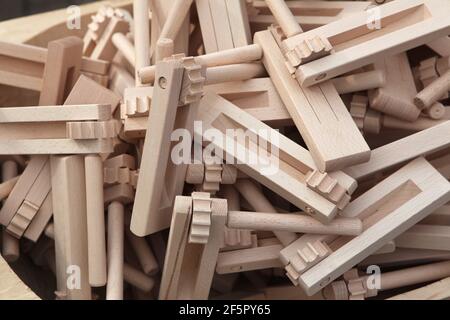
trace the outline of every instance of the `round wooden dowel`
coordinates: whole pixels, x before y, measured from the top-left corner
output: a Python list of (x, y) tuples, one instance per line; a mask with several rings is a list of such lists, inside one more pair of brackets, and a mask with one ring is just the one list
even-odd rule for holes
[[(203, 65), (207, 67), (213, 67), (234, 64), (248, 63), (260, 60), (262, 57), (262, 48), (256, 44), (225, 50), (204, 55), (195, 57), (196, 63)], [(136, 66), (140, 80), (144, 84), (153, 84), (155, 77), (156, 66), (150, 66), (139, 68)]]
[(303, 32), (303, 31), (299, 24), (296, 20), (295, 17), (284, 0), (265, 0), (276, 21), (283, 31), (287, 38), (294, 36)]
[(86, 155), (85, 160), (86, 192), (87, 226), (88, 236), (88, 253), (89, 275), (89, 282), (92, 287), (100, 287), (106, 285), (107, 279), (107, 267), (106, 250), (105, 227), (104, 203), (103, 186), (103, 163), (99, 155)]
[(450, 261), (443, 262), (435, 263), (394, 271), (381, 274), (381, 290), (387, 290), (404, 287), (411, 285), (432, 281), (444, 278), (450, 276)]
[(229, 211), (228, 214), (227, 226), (231, 228), (256, 230), (259, 231), (286, 231), (300, 233), (332, 235), (341, 235), (356, 236), (362, 233), (363, 227), (361, 220), (352, 218), (336, 218), (327, 225), (323, 224), (311, 217), (299, 214), (285, 214), (269, 213), (255, 212)]
[(0, 184), (0, 201), (6, 199), (9, 195), (12, 190), (16, 184), (19, 178), (19, 176), (18, 176), (3, 182), (3, 183)]
[(242, 64), (235, 64), (208, 68), (206, 71), (206, 84), (208, 85), (226, 82), (237, 81), (242, 81), (257, 78), (263, 77), (266, 75), (266, 71), (264, 67), (261, 63), (244, 63)]
[[(247, 179), (242, 179), (237, 181), (238, 182), (234, 185), (239, 192), (247, 201), (251, 205), (255, 211), (262, 212), (276, 212), (275, 208), (272, 205), (262, 193), (260, 189), (258, 189), (257, 185), (251, 181)], [(281, 231), (274, 231), (275, 235), (285, 247), (297, 239), (297, 235), (293, 232)]]
[(430, 118), (434, 120), (439, 120), (445, 117), (446, 111), (446, 107), (442, 104), (438, 102), (436, 102), (429, 108), (424, 110), (424, 113)]
[[(140, 70), (140, 69), (145, 67), (150, 66), (150, 34), (149, 11), (149, 7), (148, 0), (134, 0), (133, 7), (134, 24), (135, 46), (135, 67), (136, 71)], [(141, 85), (140, 77), (136, 73), (136, 84), (137, 86)]]
[(45, 229), (45, 231), (44, 232), (47, 237), (54, 240), (55, 235), (54, 232), (54, 225), (51, 221), (51, 223), (49, 223)]
[(383, 71), (377, 70), (373, 70), (375, 71), (370, 71), (351, 75), (337, 78), (333, 79), (332, 81), (336, 88), (339, 94), (344, 94), (354, 92), (364, 91), (372, 89), (376, 89), (384, 86), (386, 82), (386, 79)]
[(147, 276), (147, 275), (126, 263), (124, 263), (123, 268), (123, 272), (124, 280), (128, 283), (137, 288), (145, 292), (150, 292), (153, 288), (155, 283), (153, 279)]
[(449, 91), (450, 91), (450, 69), (440, 77), (427, 86), (425, 89), (418, 93), (414, 100), (417, 107), (421, 109), (425, 109), (430, 107)]
[(175, 0), (172, 5), (166, 20), (160, 34), (160, 38), (166, 38), (174, 40), (177, 36), (180, 29), (184, 22), (186, 17), (189, 13), (193, 0)]
[(145, 238), (142, 238), (135, 235), (127, 228), (125, 232), (128, 240), (134, 251), (145, 274), (149, 275), (153, 275), (158, 272), (159, 268), (155, 257), (152, 251)]
[(106, 292), (106, 300), (123, 300), (123, 285), (124, 277), (123, 273), (124, 255), (124, 207), (122, 203), (115, 201), (108, 206), (108, 241), (107, 239), (108, 247), (108, 278)]
[(174, 53), (174, 41), (168, 38), (160, 38), (157, 42), (156, 46), (155, 55), (155, 63), (159, 62), (168, 57), (172, 56)]
[(133, 43), (129, 40), (127, 36), (121, 33), (115, 33), (112, 38), (112, 42), (114, 45), (118, 50), (133, 67), (135, 67), (136, 62), (135, 51)]

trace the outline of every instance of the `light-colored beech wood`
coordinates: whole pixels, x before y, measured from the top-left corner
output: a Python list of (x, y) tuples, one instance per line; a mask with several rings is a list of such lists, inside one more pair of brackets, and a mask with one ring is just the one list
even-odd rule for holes
[(372, 89), (375, 89), (386, 86), (386, 79), (385, 72), (378, 70), (374, 70), (365, 72), (352, 74), (352, 75), (340, 77), (332, 79), (332, 81), (336, 89), (339, 94), (344, 94), (354, 92), (364, 91)]
[[(260, 78), (243, 81), (229, 82), (206, 86), (205, 90), (213, 92), (226, 99), (249, 113), (257, 119), (273, 126), (288, 124), (292, 124), (292, 120), (283, 103), (270, 78)], [(206, 81), (208, 82), (208, 77)]]
[[(262, 212), (275, 212), (275, 209), (269, 201), (264, 195), (261, 190), (256, 183), (246, 179), (240, 179), (235, 185), (236, 188), (240, 193), (245, 200), (252, 206), (254, 210)], [(293, 231), (289, 230), (274, 230), (274, 233), (281, 243), (286, 246), (297, 239), (297, 235)]]
[[(353, 1), (350, 3), (347, 1), (322, 1), (318, 0), (312, 1), (298, 1), (293, 0), (285, 2), (289, 9), (294, 15), (296, 20), (301, 26), (304, 31), (307, 31), (322, 26), (358, 12), (363, 12), (368, 9), (371, 3), (364, 1)], [(249, 19), (253, 30), (257, 31), (261, 31), (276, 23), (275, 19), (264, 0), (256, 0), (252, 2), (252, 8), (258, 13), (255, 14), (249, 10)]]
[(17, 182), (19, 178), (19, 176), (18, 176), (4, 182), (0, 184), (0, 200), (3, 200), (7, 198), (13, 189)]
[(427, 155), (449, 147), (450, 139), (447, 139), (446, 133), (450, 128), (450, 120), (441, 124), (414, 134), (371, 151), (371, 159), (366, 163), (349, 167), (343, 171), (357, 180), (361, 180), (369, 177), (377, 173), (395, 166), (420, 156)]
[(284, 247), (280, 244), (261, 247), (236, 250), (225, 252), (221, 252), (218, 257), (217, 262), (216, 272), (220, 274), (225, 274), (272, 268), (281, 268), (282, 264), (279, 259), (279, 252)]
[(113, 150), (113, 142), (109, 140), (84, 140), (84, 141), (68, 139), (41, 139), (21, 140), (0, 141), (0, 153), (4, 155), (20, 155), (67, 154), (80, 154), (103, 153), (111, 153)]
[(250, 24), (249, 24), (245, 1), (237, 0), (196, 0), (196, 6), (199, 17), (201, 32), (206, 53), (211, 53), (244, 46), (251, 44)]
[[(0, 57), (2, 58), (0, 62), (0, 83), (11, 86), (38, 91), (43, 91), (45, 65), (48, 54), (48, 49), (22, 44), (0, 42)], [(108, 70), (108, 62), (87, 58), (86, 57), (81, 60), (80, 68), (81, 72), (95, 76), (104, 76)], [(55, 104), (58, 102), (45, 102), (45, 104)], [(57, 59), (62, 59), (64, 56), (58, 56)], [(47, 77), (47, 82), (52, 80)], [(59, 87), (59, 84), (54, 85)]]
[(108, 207), (108, 228), (107, 226), (108, 233), (107, 237), (108, 275), (106, 290), (106, 300), (123, 300), (124, 263), (124, 206), (120, 202), (114, 201)]
[(446, 260), (450, 260), (450, 255), (448, 251), (442, 251), (419, 249), (413, 249), (397, 248), (395, 252), (377, 255), (373, 255), (363, 260), (358, 266), (365, 267), (372, 265), (378, 265), (381, 267), (399, 267), (410, 266), (419, 263), (427, 263)]
[(384, 273), (381, 274), (381, 290), (388, 290), (396, 288), (404, 287), (415, 284), (423, 283), (440, 279), (450, 276), (450, 261), (443, 262), (435, 263), (410, 268), (402, 269), (401, 270)]
[(189, 13), (190, 8), (194, 0), (176, 0), (172, 5), (169, 11), (159, 36), (159, 39), (163, 38), (167, 38), (172, 40), (175, 40), (177, 36), (180, 29), (185, 21), (186, 17)]
[(27, 286), (23, 282), (16, 274), (11, 268), (4, 258), (0, 256), (0, 269), (2, 288), (0, 295), (0, 300), (40, 300), (40, 298)]
[[(81, 156), (52, 156), (50, 160), (51, 162), (51, 171), (52, 185), (55, 237), (56, 266), (57, 274), (57, 289), (60, 296), (70, 300), (91, 299), (91, 288), (89, 284), (88, 250), (87, 237), (86, 192), (84, 158)], [(70, 276), (76, 276), (76, 279), (71, 279)], [(77, 284), (74, 280), (78, 280), (79, 286)]]
[[(308, 152), (288, 139), (243, 111), (224, 99), (214, 94), (206, 93), (200, 103), (199, 110), (199, 119), (203, 121), (203, 128), (195, 128), (195, 134), (207, 141), (218, 151), (222, 152), (221, 157), (225, 159), (230, 163), (237, 163), (240, 170), (276, 192), (280, 192), (288, 200), (326, 223), (332, 219), (337, 212), (339, 204), (337, 205), (331, 200), (327, 200), (327, 196), (322, 196), (306, 186), (307, 173), (314, 170), (314, 164)], [(244, 130), (253, 129), (252, 148), (245, 148), (242, 144), (243, 134), (250, 135)], [(349, 180), (340, 173), (332, 177), (342, 183), (343, 189), (349, 191), (352, 187), (348, 184)], [(212, 140), (208, 135), (208, 129), (216, 128), (215, 135), (221, 134), (221, 143), (216, 139)], [(235, 132), (233, 137), (225, 133), (226, 129), (236, 128), (243, 129), (239, 138), (239, 132)], [(268, 146), (276, 147), (275, 153), (269, 155), (267, 151)], [(337, 203), (347, 197), (343, 194)], [(235, 149), (223, 147), (233, 145)], [(249, 159), (253, 159), (251, 163)]]
[(414, 103), (414, 98), (417, 92), (408, 58), (406, 52), (392, 56), (386, 57), (374, 63), (375, 69), (383, 71), (386, 78), (386, 84), (381, 88), (375, 90), (369, 91), (369, 96), (370, 106), (374, 109), (397, 118), (409, 121), (415, 121), (419, 116), (422, 108), (418, 108)]
[[(199, 64), (208, 67), (214, 67), (235, 64), (247, 63), (254, 62), (261, 59), (262, 55), (262, 51), (259, 45), (254, 44), (250, 45), (236, 48), (212, 53), (194, 57), (195, 61)], [(153, 83), (155, 79), (156, 66), (151, 66), (139, 69), (138, 72), (140, 79), (144, 84), (149, 84)]]
[(259, 63), (247, 63), (245, 64), (236, 64), (214, 67), (208, 68), (206, 72), (206, 84), (208, 85), (221, 83), (225, 82), (236, 81), (248, 80), (265, 76), (266, 74), (264, 67)]
[(441, 250), (450, 250), (449, 242), (448, 238), (450, 237), (450, 226), (427, 225), (423, 224), (419, 224), (414, 226), (404, 233), (395, 239), (397, 247), (402, 248), (420, 249)]
[[(161, 62), (158, 64), (157, 83), (152, 99), (154, 108), (151, 108), (147, 127), (148, 128), (144, 146), (143, 157), (142, 162), (148, 164), (141, 168), (136, 194), (131, 223), (131, 229), (137, 236), (144, 236), (158, 231), (165, 227), (159, 216), (159, 209), (161, 205), (161, 197), (163, 193), (162, 185), (164, 180), (164, 174), (169, 160), (170, 146), (170, 142), (168, 138), (171, 130), (173, 130), (177, 111), (183, 78), (184, 69), (180, 62), (175, 61), (169, 62)], [(159, 130), (155, 129), (159, 126)]]
[(106, 250), (104, 205), (103, 184), (103, 164), (100, 155), (86, 155), (84, 160), (86, 187), (86, 202), (87, 224), (88, 253), (89, 275), (89, 284), (93, 287), (101, 287), (107, 284), (107, 265)]
[[(71, 105), (93, 104), (106, 105), (110, 105), (110, 114), (113, 114), (118, 106), (121, 100), (121, 96), (118, 95), (85, 76), (81, 75), (78, 80), (75, 84), (67, 98), (63, 104), (67, 107)], [(105, 116), (108, 117), (103, 119), (111, 119), (107, 115), (107, 111), (105, 111)], [(104, 118), (99, 118), (98, 120), (102, 119)], [(93, 118), (88, 120), (94, 120)]]
[(156, 63), (165, 59), (173, 55), (174, 53), (174, 44), (172, 39), (166, 38), (160, 38), (157, 43), (156, 45), (155, 54), (155, 63)]
[(446, 278), (439, 281), (423, 287), (404, 293), (395, 296), (388, 299), (389, 300), (448, 300), (450, 297), (450, 278)]
[(450, 70), (443, 74), (437, 79), (430, 83), (427, 87), (417, 94), (414, 101), (418, 108), (423, 109), (429, 108), (439, 100), (442, 96), (450, 91)]
[[(236, 250), (237, 249), (248, 248), (252, 246), (252, 234), (250, 230), (238, 229), (234, 229), (225, 227), (224, 238), (224, 244), (220, 251)], [(222, 191), (223, 196), (227, 201), (228, 206), (228, 210), (240, 210), (240, 197), (238, 191), (233, 186), (229, 185), (224, 185)]]
[(123, 267), (123, 271), (124, 281), (125, 281), (135, 287), (144, 292), (149, 292), (154, 288), (155, 284), (155, 282), (153, 278), (149, 277), (145, 274), (139, 270), (126, 263), (124, 263)]
[(300, 214), (284, 214), (259, 212), (228, 211), (227, 226), (232, 228), (241, 229), (246, 229), (266, 231), (287, 231), (299, 233), (318, 234), (334, 234), (356, 236), (362, 232), (362, 225), (361, 221), (357, 219), (341, 218), (337, 218), (325, 225), (310, 217)]
[(19, 239), (21, 238), (34, 219), (40, 208), (46, 199), (51, 188), (50, 173), (50, 166), (48, 160), (34, 182), (17, 210), (7, 226), (7, 231)]
[[(19, 240), (10, 234), (6, 230), (5, 226), (2, 231), (2, 257), (8, 262), (13, 262), (18, 260), (20, 256), (20, 247)], [(1, 176), (4, 181), (11, 181), (11, 179), (16, 179), (16, 183), (12, 185), (10, 190), (7, 195), (8, 196), (13, 189), (18, 180), (18, 166), (16, 162), (9, 160), (2, 163), (1, 168)], [(3, 201), (3, 207), (5, 204)], [(0, 214), (1, 217), (1, 211)]]
[(443, 18), (450, 13), (450, 6), (446, 1), (436, 0), (400, 0), (384, 4), (371, 11), (358, 13), (344, 18), (326, 25), (284, 40), (285, 45), (288, 50), (292, 50), (299, 44), (308, 39), (318, 36), (327, 38), (333, 46), (334, 52), (326, 57), (301, 65), (296, 72), (296, 78), (303, 86), (309, 86), (327, 80), (371, 63), (385, 55), (393, 55), (430, 42), (446, 35), (450, 32), (450, 24)]
[(63, 108), (60, 106), (48, 106), (28, 107), (2, 108), (0, 111), (0, 123), (25, 122), (51, 122), (74, 121), (101, 120), (107, 120), (111, 119), (111, 107), (108, 105), (103, 105), (91, 104), (83, 105), (77, 104), (79, 105), (67, 105)]
[[(133, 2), (134, 30), (134, 37), (135, 59), (135, 64), (136, 72), (140, 69), (145, 67), (150, 66), (150, 37), (149, 6), (149, 2), (146, 0), (136, 0)], [(141, 82), (138, 77), (137, 72), (135, 77), (136, 81), (136, 86), (140, 86)]]
[(295, 19), (293, 14), (284, 0), (266, 0), (266, 4), (272, 13), (275, 19), (282, 29), (286, 37), (288, 38), (302, 33), (303, 31), (299, 24)]
[(131, 66), (135, 67), (136, 63), (135, 58), (135, 50), (134, 45), (127, 36), (122, 33), (115, 33), (112, 37), (112, 43), (123, 56), (131, 65)]
[[(155, 64), (155, 55), (156, 43), (160, 37), (163, 28), (168, 18), (169, 18), (170, 12), (175, 3), (174, 1), (156, 0), (150, 1), (151, 11), (151, 37), (152, 63)], [(178, 54), (185, 53), (187, 56), (189, 47), (190, 21), (190, 15), (185, 13), (185, 17), (177, 35), (176, 38), (172, 39), (174, 43), (174, 52)]]
[(159, 271), (159, 267), (155, 257), (152, 250), (147, 242), (145, 238), (138, 237), (131, 232), (127, 229), (125, 233), (126, 237), (132, 248), (137, 257), (141, 267), (142, 271), (149, 276), (154, 275)]
[(4, 226), (8, 226), (15, 214), (22, 204), (25, 198), (48, 161), (48, 157), (44, 156), (38, 156), (31, 159), (26, 168), (20, 177), (14, 188), (5, 202), (0, 211), (0, 223), (4, 225)]
[(263, 62), (288, 111), (309, 148), (319, 170), (324, 171), (334, 171), (353, 164), (366, 162), (370, 156), (369, 148), (364, 140), (332, 83), (328, 82), (316, 87), (302, 88), (290, 75), (285, 65), (285, 59), (270, 31), (263, 31), (255, 34), (255, 42), (261, 46), (264, 52)]
[(83, 44), (82, 40), (76, 37), (69, 37), (58, 40), (49, 43), (47, 56), (43, 75), (43, 79), (41, 93), (39, 101), (39, 105), (45, 105), (62, 104), (65, 100), (80, 74), (82, 55)]
[[(388, 241), (392, 240), (428, 215), (440, 206), (446, 203), (450, 198), (450, 185), (424, 158), (418, 158), (352, 202), (341, 216), (348, 217), (358, 217), (362, 219), (366, 230), (359, 236), (349, 241), (336, 251), (300, 276), (299, 280), (300, 284), (308, 294), (314, 294), (362, 260), (379, 249)], [(417, 190), (413, 193), (398, 199), (391, 193), (395, 190), (399, 191), (407, 186)]]
[[(175, 201), (173, 216), (165, 262), (159, 295), (159, 299), (163, 300), (170, 299), (199, 299), (204, 300), (208, 298), (214, 272), (219, 251), (223, 241), (222, 237), (215, 236), (210, 238), (206, 244), (193, 244), (188, 242), (189, 226), (192, 217), (193, 201), (193, 197), (184, 197), (178, 196)], [(211, 206), (211, 227), (210, 232), (214, 235), (222, 235), (224, 231), (227, 211), (228, 211), (226, 201), (221, 199), (212, 199)]]

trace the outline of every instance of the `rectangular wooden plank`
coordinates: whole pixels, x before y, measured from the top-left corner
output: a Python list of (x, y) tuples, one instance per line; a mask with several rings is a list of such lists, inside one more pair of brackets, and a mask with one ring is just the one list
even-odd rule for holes
[(137, 236), (144, 236), (161, 230), (159, 211), (163, 190), (162, 186), (164, 182), (165, 172), (169, 160), (170, 146), (170, 132), (173, 130), (176, 117), (183, 78), (184, 70), (183, 66), (177, 61), (171, 62), (160, 62), (157, 66), (157, 79), (163, 78), (166, 79), (166, 84), (161, 83), (155, 87), (153, 94), (152, 107), (148, 118), (146, 140), (145, 138), (142, 161), (146, 165), (141, 167), (137, 188), (131, 223), (131, 229)]
[(78, 121), (99, 120), (111, 120), (111, 105), (86, 104), (88, 105), (77, 104), (77, 105), (64, 106), (63, 109), (60, 105), (56, 106), (21, 107), (1, 108), (0, 111), (0, 123), (5, 124), (3, 123), (46, 122)]
[[(386, 243), (392, 240), (420, 221), (435, 210), (450, 200), (450, 183), (444, 178), (423, 158), (418, 158), (407, 165), (352, 202), (341, 215), (345, 217), (358, 217), (364, 220), (366, 227), (363, 233), (349, 241), (326, 258), (300, 276), (299, 280), (300, 284), (309, 295), (316, 293), (345, 272), (378, 250)], [(416, 188), (417, 194), (413, 197), (408, 196), (401, 201), (390, 195), (392, 191), (407, 185)], [(393, 201), (392, 207), (388, 204)]]
[(371, 63), (383, 56), (396, 54), (430, 42), (441, 37), (446, 36), (450, 33), (450, 23), (446, 18), (450, 13), (450, 4), (445, 0), (398, 0), (381, 5), (370, 11), (355, 14), (321, 27), (290, 38), (284, 41), (287, 50), (292, 50), (307, 39), (320, 36), (328, 39), (333, 47), (333, 52), (327, 56), (305, 64), (298, 67), (296, 73), (297, 80), (304, 86), (309, 86), (330, 79)]
[[(51, 162), (51, 172), (53, 201), (55, 242), (56, 270), (58, 295), (63, 299), (72, 300), (91, 299), (91, 289), (89, 285), (87, 242), (86, 189), (85, 191), (84, 157), (80, 156), (52, 156), (50, 160)], [(68, 277), (76, 271), (80, 279), (79, 287), (75, 286), (68, 287)]]
[[(202, 125), (195, 128), (196, 139), (201, 139), (215, 148), (216, 152), (222, 152), (218, 156), (230, 164), (236, 165), (240, 170), (279, 194), (292, 203), (309, 212), (313, 211), (314, 217), (324, 222), (330, 220), (337, 212), (337, 207), (325, 197), (308, 188), (306, 184), (306, 175), (316, 168), (309, 152), (242, 110), (224, 99), (212, 93), (206, 93), (200, 103), (198, 115), (198, 119), (202, 121)], [(353, 187), (351, 180), (340, 172), (331, 174), (350, 194)], [(220, 139), (212, 139), (207, 135), (208, 129), (215, 129), (215, 135), (220, 134)], [(250, 139), (250, 146), (246, 146), (245, 139)], [(274, 153), (268, 154), (269, 149)]]
[(323, 84), (309, 88), (302, 88), (291, 76), (286, 68), (284, 58), (277, 44), (270, 31), (264, 31), (256, 33), (254, 41), (262, 47), (264, 55), (262, 60), (287, 109), (306, 143), (320, 171), (329, 171), (338, 170), (353, 164), (366, 162), (370, 156), (370, 150), (358, 129), (336, 90), (330, 81)]

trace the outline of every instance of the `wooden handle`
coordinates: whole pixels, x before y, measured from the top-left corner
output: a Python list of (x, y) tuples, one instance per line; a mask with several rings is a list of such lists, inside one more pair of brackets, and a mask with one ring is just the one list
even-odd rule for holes
[(160, 34), (160, 38), (159, 39), (163, 38), (167, 38), (173, 40), (175, 40), (178, 33), (186, 17), (189, 13), (193, 0), (176, 0), (172, 5), (166, 20)]
[[(149, 9), (148, 0), (134, 0), (133, 8), (134, 18), (135, 50), (135, 65), (137, 71), (144, 67), (150, 66), (150, 36)], [(140, 78), (136, 74), (136, 85), (140, 87), (141, 83)]]
[(275, 19), (280, 26), (287, 38), (294, 36), (303, 32), (302, 28), (300, 26), (296, 20), (293, 14), (289, 8), (284, 0), (266, 0), (266, 2)]
[(417, 107), (421, 109), (425, 109), (430, 107), (436, 102), (446, 93), (450, 90), (450, 70), (434, 81), (423, 90), (416, 95), (414, 101)]
[(19, 176), (18, 176), (4, 182), (0, 184), (0, 201), (6, 199), (9, 195), (12, 190), (16, 184), (19, 178)]
[(444, 261), (446, 262), (441, 262), (410, 268), (384, 273), (381, 276), (381, 290), (388, 290), (407, 286), (436, 280), (444, 278), (450, 276), (450, 261)]
[(108, 279), (106, 291), (106, 300), (123, 300), (124, 262), (124, 205), (116, 201), (111, 203), (108, 207)]
[(147, 276), (147, 275), (126, 263), (123, 266), (123, 272), (124, 280), (128, 283), (137, 288), (145, 292), (150, 292), (153, 288), (155, 283), (153, 279)]
[(133, 67), (137, 66), (136, 65), (136, 62), (135, 49), (133, 44), (126, 35), (125, 35), (121, 33), (115, 33), (112, 37), (112, 41), (114, 45), (118, 50)]
[(386, 79), (383, 71), (377, 70), (373, 70), (375, 71), (370, 71), (351, 75), (342, 77), (336, 78), (332, 80), (339, 94), (344, 94), (354, 92), (364, 91), (372, 89), (376, 89), (382, 87), (386, 84)]
[(235, 64), (208, 68), (206, 72), (206, 84), (208, 85), (226, 82), (239, 81), (249, 80), (251, 79), (263, 77), (266, 75), (266, 71), (261, 63), (245, 63), (241, 64)]
[(126, 232), (127, 238), (133, 249), (136, 255), (145, 274), (152, 275), (156, 273), (159, 269), (156, 259), (151, 249), (145, 239), (134, 235), (127, 227)]
[[(252, 206), (254, 210), (261, 212), (276, 212), (275, 208), (271, 204), (258, 188), (256, 184), (249, 180), (244, 179), (239, 181), (234, 185), (240, 193), (248, 202)], [(293, 232), (281, 231), (275, 231), (274, 233), (276, 236), (285, 247), (297, 239), (297, 235)]]
[(157, 42), (156, 46), (155, 55), (155, 63), (161, 61), (165, 58), (172, 56), (174, 53), (174, 43), (172, 39), (168, 38), (160, 38)]
[(86, 191), (87, 224), (88, 238), (88, 242), (89, 282), (92, 287), (100, 287), (106, 285), (107, 279), (107, 269), (105, 228), (104, 207), (103, 184), (103, 164), (99, 155), (87, 155), (85, 159)]
[(355, 236), (361, 234), (363, 227), (361, 220), (352, 218), (337, 218), (326, 225), (319, 222), (311, 217), (298, 214), (285, 214), (269, 213), (253, 212), (231, 211), (228, 214), (227, 226), (231, 228), (264, 231), (286, 231), (299, 233), (318, 234), (329, 235), (327, 234)]
[[(250, 45), (236, 48), (212, 53), (200, 56), (196, 56), (195, 59), (196, 63), (201, 64), (207, 67), (213, 67), (234, 64), (248, 63), (262, 59), (262, 50), (260, 46), (256, 44)], [(139, 68), (140, 67), (136, 66), (139, 75), (140, 81), (144, 84), (153, 84), (155, 77), (156, 66), (151, 66)]]

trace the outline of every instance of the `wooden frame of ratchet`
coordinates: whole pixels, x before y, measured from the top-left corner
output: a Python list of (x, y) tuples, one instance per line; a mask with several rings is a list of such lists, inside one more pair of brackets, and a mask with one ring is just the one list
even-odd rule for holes
[(211, 218), (210, 233), (214, 235), (210, 238), (206, 244), (194, 244), (188, 242), (190, 228), (192, 219), (193, 201), (192, 197), (177, 196), (175, 202), (173, 209), (172, 222), (170, 230), (169, 238), (159, 296), (160, 300), (175, 299), (202, 299), (204, 300), (208, 298), (216, 263), (220, 248), (222, 244), (222, 238), (218, 235), (222, 235), (225, 227), (227, 208), (226, 200), (218, 199), (212, 199), (211, 206)]
[[(198, 119), (202, 121), (202, 128), (198, 125), (194, 129), (195, 138), (208, 143), (211, 139), (207, 133), (214, 132), (214, 138), (211, 145), (222, 153), (222, 159), (230, 160), (242, 171), (248, 175), (284, 197), (291, 202), (325, 223), (330, 221), (338, 211), (338, 205), (308, 187), (306, 181), (308, 174), (317, 169), (309, 152), (231, 103), (215, 94), (207, 92), (200, 102), (198, 113)], [(340, 172), (330, 174), (347, 193), (352, 193), (355, 186), (354, 181)], [(232, 129), (236, 132), (248, 130), (246, 134), (251, 133), (259, 141), (252, 140), (254, 145), (247, 148), (236, 135), (229, 136), (226, 129)], [(267, 154), (270, 147), (271, 152), (279, 150), (278, 155), (260, 155), (262, 153), (254, 150), (259, 149)], [(223, 146), (234, 146), (232, 150)], [(251, 162), (252, 157), (257, 160)]]
[[(371, 5), (366, 1), (353, 1), (350, 3), (347, 1), (288, 1), (286, 3), (289, 8), (304, 31), (307, 31), (330, 23), (356, 13), (365, 11)], [(253, 0), (251, 4), (252, 7), (257, 10), (258, 14), (249, 16), (250, 23), (253, 31), (261, 31), (267, 29), (270, 25), (277, 24), (265, 1), (261, 0)]]
[(319, 263), (308, 270), (299, 277), (299, 282), (308, 295), (312, 295), (319, 291), (345, 272), (381, 248), (385, 244), (394, 239), (450, 200), (450, 183), (423, 158), (418, 158), (407, 165), (386, 179), (351, 203), (341, 215), (345, 217), (358, 217), (362, 219), (366, 230), (360, 235), (350, 240), (338, 237), (337, 242), (343, 242), (344, 244)]
[(264, 53), (262, 60), (287, 109), (305, 141), (319, 169), (324, 172), (341, 169), (350, 165), (368, 161), (370, 157), (370, 150), (341, 99), (333, 84), (329, 82), (310, 88), (302, 88), (291, 76), (286, 66), (284, 57), (276, 41), (269, 30), (255, 33), (254, 41), (261, 46)]
[(146, 164), (140, 170), (131, 224), (131, 229), (137, 236), (144, 236), (161, 230), (170, 226), (171, 211), (175, 196), (181, 194), (187, 168), (186, 164), (175, 165), (173, 161), (169, 161), (169, 154), (173, 144), (170, 140), (170, 133), (175, 128), (189, 128), (193, 126), (193, 118), (196, 111), (196, 102), (187, 106), (179, 107), (179, 102), (185, 69), (179, 61), (174, 60), (167, 62), (160, 62), (157, 66), (161, 66), (157, 75), (157, 79), (165, 81), (158, 82), (153, 93), (152, 101), (155, 107), (151, 108), (147, 127), (152, 129), (145, 140), (142, 162)]
[[(48, 49), (24, 44), (19, 44), (0, 42), (0, 83), (21, 88), (37, 91), (41, 91), (43, 86), (43, 81), (45, 65), (47, 61)], [(109, 63), (105, 61), (91, 59), (84, 57), (81, 62), (81, 72), (102, 76), (107, 75), (109, 67)]]
[(334, 49), (331, 54), (319, 59), (299, 66), (296, 71), (296, 79), (304, 86), (309, 86), (330, 79), (371, 63), (383, 56), (396, 54), (427, 43), (450, 34), (450, 23), (447, 18), (450, 14), (450, 4), (445, 0), (397, 0), (339, 20), (316, 29), (294, 36), (283, 41), (283, 45), (287, 51), (294, 50), (296, 46), (316, 36), (328, 39)]
[(109, 153), (113, 151), (113, 139), (117, 131), (115, 122), (111, 120), (111, 105), (106, 105), (90, 104), (92, 105), (54, 106), (4, 108), (0, 109), (0, 118), (2, 137), (0, 141), (0, 153), (5, 155), (28, 154), (74, 154)]

